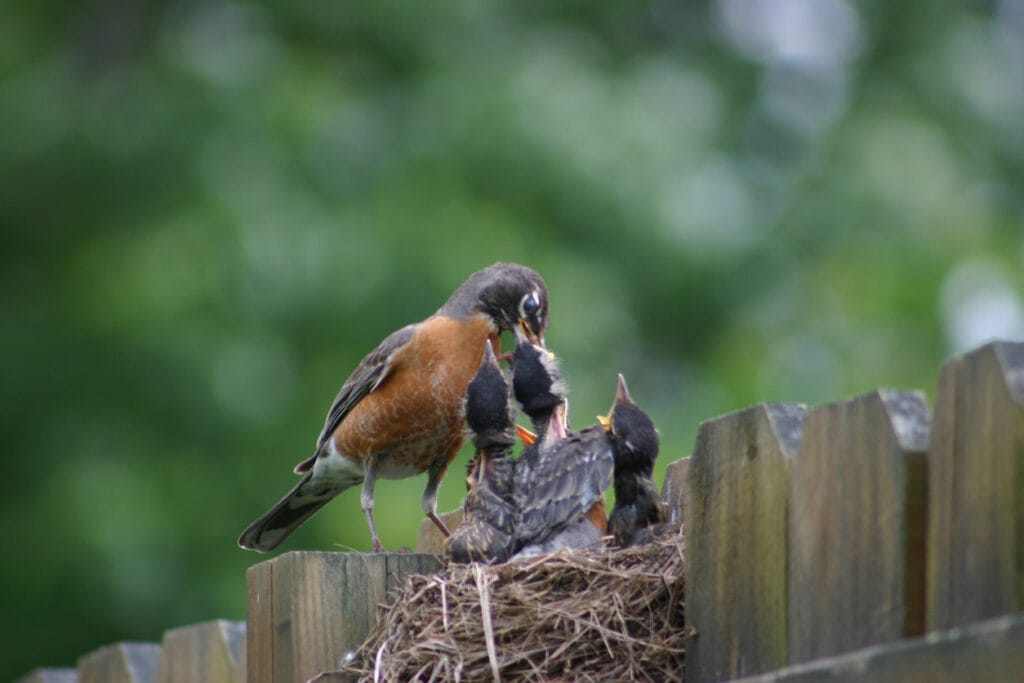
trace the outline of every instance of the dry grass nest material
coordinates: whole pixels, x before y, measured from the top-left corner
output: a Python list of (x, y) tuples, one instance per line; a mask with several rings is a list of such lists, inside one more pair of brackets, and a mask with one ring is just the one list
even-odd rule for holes
[(420, 680), (424, 681), (535, 680), (677, 680), (682, 677), (686, 631), (684, 627), (684, 543), (681, 533), (638, 547), (622, 550), (566, 551), (500, 565), (453, 565), (436, 575), (410, 577), (393, 604), (383, 609), (382, 617), (348, 669), (368, 681)]

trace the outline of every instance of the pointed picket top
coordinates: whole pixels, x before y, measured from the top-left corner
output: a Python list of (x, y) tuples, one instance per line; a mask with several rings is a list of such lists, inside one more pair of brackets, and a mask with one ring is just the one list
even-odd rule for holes
[(928, 494), (928, 628), (944, 629), (1024, 609), (1024, 564), (1018, 559), (1024, 542), (1024, 389), (1024, 342), (994, 342), (948, 360), (940, 371), (936, 400), (934, 437), (931, 447)]
[(782, 446), (783, 452), (790, 459), (796, 457), (802, 436), (807, 415), (807, 407), (802, 404), (761, 404), (760, 408), (764, 410), (778, 442)]
[(788, 502), (791, 466), (799, 451), (806, 409), (798, 405), (762, 404), (708, 421), (700, 426), (693, 455), (689, 458), (685, 506), (687, 569), (687, 621), (700, 635), (687, 645), (687, 681), (716, 681), (766, 671), (783, 666), (787, 662), (786, 594)]
[(153, 683), (161, 654), (160, 645), (152, 643), (123, 642), (103, 647), (83, 656), (78, 664), (79, 683)]
[(891, 425), (893, 434), (902, 450), (909, 452), (923, 452), (927, 450), (929, 442), (931, 425), (931, 415), (925, 395), (922, 391), (900, 391), (888, 389), (882, 389), (875, 392), (884, 406)]
[[(1024, 342), (994, 342), (989, 346), (993, 348), (1001, 366), (1004, 379), (1010, 395), (1015, 402), (1024, 404)], [(987, 348), (982, 346), (982, 351)]]
[(922, 633), (924, 616), (923, 559), (925, 508), (926, 454), (931, 418), (923, 393), (880, 390), (850, 399), (818, 406), (809, 413), (792, 475), (789, 536), (789, 658), (794, 663)]
[(668, 523), (679, 524), (683, 522), (685, 511), (685, 497), (689, 463), (691, 458), (689, 456), (674, 461), (668, 464), (665, 471), (660, 497)]
[(245, 651), (246, 623), (218, 620), (173, 629), (165, 632), (162, 642), (162, 655), (155, 683), (242, 683), (245, 679)]

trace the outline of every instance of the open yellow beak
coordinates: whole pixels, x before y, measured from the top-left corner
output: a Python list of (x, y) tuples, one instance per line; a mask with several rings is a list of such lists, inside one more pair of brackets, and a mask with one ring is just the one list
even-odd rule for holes
[(531, 431), (519, 425), (516, 425), (516, 430), (517, 434), (525, 446), (530, 446), (537, 441), (537, 435)]

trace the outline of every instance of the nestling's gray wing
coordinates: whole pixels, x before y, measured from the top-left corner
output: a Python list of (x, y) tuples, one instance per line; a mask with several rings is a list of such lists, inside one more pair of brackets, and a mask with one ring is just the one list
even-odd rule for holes
[(517, 526), (517, 546), (521, 547), (528, 544), (542, 543), (548, 538), (576, 521), (601, 499), (606, 489), (611, 485), (614, 466), (614, 457), (611, 443), (603, 427), (595, 426), (570, 436), (553, 446), (522, 471), (516, 467), (516, 500), (519, 511), (519, 522)]

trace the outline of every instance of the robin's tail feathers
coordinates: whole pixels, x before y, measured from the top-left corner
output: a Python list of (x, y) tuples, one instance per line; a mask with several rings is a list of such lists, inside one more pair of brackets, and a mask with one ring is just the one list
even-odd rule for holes
[(333, 483), (325, 484), (312, 481), (314, 473), (308, 472), (296, 486), (275, 505), (249, 525), (237, 540), (240, 547), (266, 553), (275, 548), (282, 542), (296, 529), (339, 493), (349, 486), (339, 486)]

